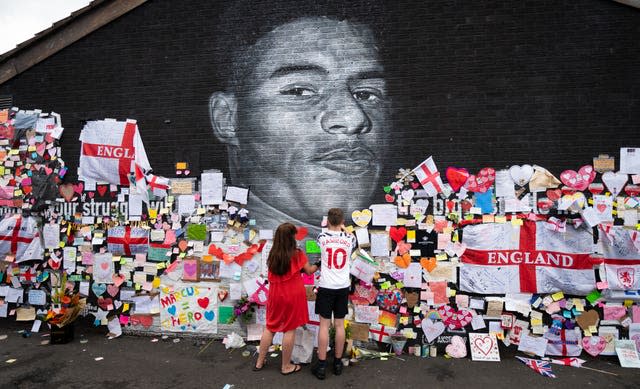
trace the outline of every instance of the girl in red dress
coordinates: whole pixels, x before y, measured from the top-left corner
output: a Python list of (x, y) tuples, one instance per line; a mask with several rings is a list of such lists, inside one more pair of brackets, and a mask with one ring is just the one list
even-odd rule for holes
[(291, 363), (291, 356), (295, 339), (295, 332), (296, 328), (308, 322), (308, 312), (305, 288), (300, 273), (301, 269), (310, 274), (317, 270), (317, 266), (308, 264), (306, 255), (297, 247), (295, 237), (297, 230), (292, 223), (284, 223), (278, 227), (275, 233), (272, 247), (267, 260), (269, 288), (266, 316), (266, 327), (261, 337), (259, 355), (254, 367), (254, 371), (262, 370), (266, 362), (266, 355), (276, 332), (283, 332), (281, 374), (286, 375), (297, 372), (301, 369), (300, 365)]

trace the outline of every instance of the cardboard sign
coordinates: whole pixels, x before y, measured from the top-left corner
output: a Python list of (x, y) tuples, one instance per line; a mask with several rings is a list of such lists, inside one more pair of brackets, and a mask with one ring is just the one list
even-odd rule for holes
[(475, 333), (470, 333), (469, 336), (472, 360), (475, 361), (495, 361), (499, 362), (500, 358), (497, 341), (495, 334)]

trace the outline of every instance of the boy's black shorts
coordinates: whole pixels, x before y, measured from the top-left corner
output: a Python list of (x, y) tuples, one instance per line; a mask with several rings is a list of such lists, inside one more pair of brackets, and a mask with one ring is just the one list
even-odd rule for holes
[(329, 289), (319, 287), (317, 293), (315, 305), (315, 313), (326, 319), (331, 319), (333, 313), (333, 318), (337, 319), (341, 319), (345, 317), (348, 311), (348, 303), (349, 287), (338, 289)]

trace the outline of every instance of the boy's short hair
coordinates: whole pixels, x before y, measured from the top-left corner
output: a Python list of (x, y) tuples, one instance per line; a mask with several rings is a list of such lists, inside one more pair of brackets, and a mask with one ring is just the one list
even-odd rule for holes
[(327, 220), (330, 225), (335, 226), (340, 226), (344, 221), (344, 213), (342, 209), (338, 208), (331, 208), (328, 212), (328, 218)]

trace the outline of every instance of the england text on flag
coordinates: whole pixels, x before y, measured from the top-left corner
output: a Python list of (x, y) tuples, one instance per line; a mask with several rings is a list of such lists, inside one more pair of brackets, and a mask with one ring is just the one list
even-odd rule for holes
[(593, 237), (586, 228), (567, 228), (565, 233), (544, 228), (543, 223), (525, 220), (521, 227), (510, 223), (490, 223), (466, 226), (463, 230), (463, 242), (468, 247), (461, 257), (463, 264), (460, 270), (460, 288), (465, 291), (484, 294), (522, 293), (547, 293), (561, 291), (572, 294), (584, 295), (595, 288), (595, 276), (593, 268), (592, 248)]
[(133, 170), (133, 164), (137, 163), (146, 171), (151, 169), (144, 148), (135, 120), (127, 120), (126, 122), (109, 120), (87, 122), (80, 135), (82, 146), (79, 171), (79, 179), (83, 181), (96, 182), (105, 182), (122, 185), (129, 186), (129, 175)]

